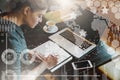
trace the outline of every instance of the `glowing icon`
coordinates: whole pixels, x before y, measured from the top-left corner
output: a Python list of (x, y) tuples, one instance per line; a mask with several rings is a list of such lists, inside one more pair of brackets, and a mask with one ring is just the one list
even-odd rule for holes
[(120, 12), (116, 12), (118, 13), (115, 13), (115, 17), (116, 19), (120, 19)]
[(86, 37), (87, 34), (86, 31), (84, 31), (83, 29), (79, 31), (79, 32), (82, 37)]
[(21, 53), (21, 57), (20, 58), (22, 62), (23, 63), (27, 65), (28, 65), (32, 64), (35, 60), (36, 56), (34, 55), (30, 56), (32, 57), (29, 56), (30, 50), (27, 49), (25, 50)]
[(1, 58), (2, 60), (5, 64), (10, 65), (14, 63), (15, 63), (16, 59), (17, 59), (17, 55), (14, 50), (10, 49), (6, 49), (2, 54)]
[(103, 15), (104, 14), (108, 14), (109, 9), (104, 6), (102, 10)]

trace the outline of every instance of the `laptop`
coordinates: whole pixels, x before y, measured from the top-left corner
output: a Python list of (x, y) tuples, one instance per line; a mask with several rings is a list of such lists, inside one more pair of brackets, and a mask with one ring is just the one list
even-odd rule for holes
[(96, 44), (95, 44), (91, 42), (79, 35), (75, 33), (70, 29), (68, 28), (66, 28), (56, 33), (49, 37), (49, 38), (60, 46), (67, 51), (72, 55), (77, 58), (80, 58), (81, 57), (96, 47)]

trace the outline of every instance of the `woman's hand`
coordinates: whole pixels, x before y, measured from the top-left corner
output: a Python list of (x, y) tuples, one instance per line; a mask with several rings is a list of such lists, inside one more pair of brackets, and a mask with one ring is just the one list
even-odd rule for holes
[(43, 55), (41, 55), (35, 51), (30, 51), (29, 54), (29, 58), (32, 58), (34, 56), (35, 57), (34, 62), (39, 62), (42, 63), (40, 62), (44, 59), (42, 59)]
[(49, 68), (57, 64), (58, 60), (57, 62), (57, 56), (50, 55), (47, 57), (42, 56), (44, 55), (39, 54), (35, 55), (37, 56), (37, 59), (39, 59), (46, 63), (47, 63), (48, 68)]
[(37, 62), (41, 62), (41, 60), (46, 63), (47, 63), (48, 68), (49, 68), (57, 64), (58, 60), (57, 62), (57, 56), (49, 55), (48, 57), (44, 57), (44, 55), (42, 55), (34, 51), (33, 53), (33, 51), (29, 54), (33, 54), (30, 56), (34, 56), (35, 54), (36, 58), (35, 61)]
[(57, 64), (58, 60), (57, 62), (57, 56), (50, 55), (46, 58), (45, 59), (44, 61), (47, 63), (48, 67), (49, 68)]

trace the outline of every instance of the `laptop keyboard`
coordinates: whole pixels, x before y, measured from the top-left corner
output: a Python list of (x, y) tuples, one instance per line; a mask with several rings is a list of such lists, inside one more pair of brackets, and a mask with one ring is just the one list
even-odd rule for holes
[(65, 31), (60, 34), (60, 35), (65, 38), (71, 42), (76, 45), (83, 50), (84, 50), (91, 46), (93, 44), (91, 44), (82, 38), (74, 34), (68, 30)]

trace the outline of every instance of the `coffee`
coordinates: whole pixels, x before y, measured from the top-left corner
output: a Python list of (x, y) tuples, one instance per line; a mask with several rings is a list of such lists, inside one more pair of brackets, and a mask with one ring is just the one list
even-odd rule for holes
[(56, 24), (52, 21), (48, 21), (46, 24), (49, 26), (55, 25)]
[(55, 26), (55, 22), (53, 21), (47, 21), (46, 24), (48, 32), (49, 31), (53, 30)]

